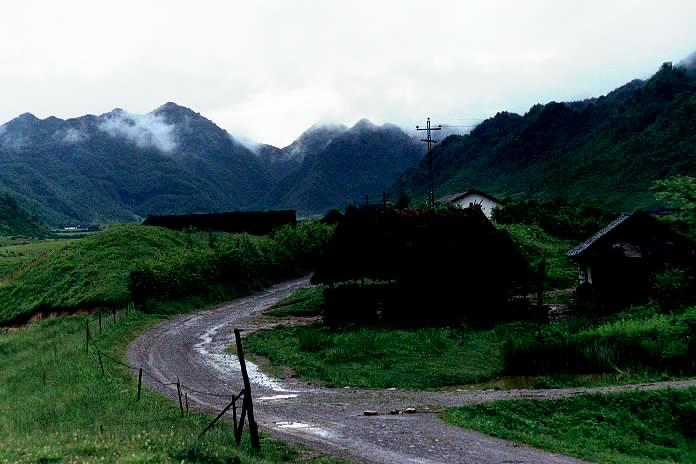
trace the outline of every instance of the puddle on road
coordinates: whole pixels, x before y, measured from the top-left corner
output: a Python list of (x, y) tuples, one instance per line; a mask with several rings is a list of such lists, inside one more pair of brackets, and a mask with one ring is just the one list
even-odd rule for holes
[[(220, 341), (214, 342), (213, 340), (219, 329), (227, 324), (223, 323), (208, 330), (199, 337), (202, 342), (194, 345), (194, 349), (202, 356), (204, 360), (223, 374), (241, 374), (241, 368), (237, 356), (225, 352), (227, 341)], [(250, 381), (254, 384), (279, 392), (298, 393), (286, 388), (281, 382), (266, 375), (259, 370), (258, 366), (247, 360), (246, 365)]]
[(280, 395), (265, 396), (256, 398), (256, 401), (273, 401), (277, 400), (290, 399), (298, 397), (298, 395), (296, 394), (278, 394)]
[(335, 436), (332, 433), (320, 427), (310, 425), (305, 423), (295, 422), (277, 422), (274, 424), (276, 428), (281, 429), (291, 429), (309, 433), (315, 435), (319, 436), (323, 438), (329, 438)]

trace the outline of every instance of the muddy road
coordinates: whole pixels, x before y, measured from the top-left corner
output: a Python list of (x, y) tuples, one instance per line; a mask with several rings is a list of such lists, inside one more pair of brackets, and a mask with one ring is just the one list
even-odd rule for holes
[[(396, 390), (367, 390), (347, 388), (332, 389), (314, 386), (294, 379), (282, 380), (267, 377), (252, 363), (248, 363), (256, 417), (262, 430), (287, 441), (300, 442), (316, 449), (359, 462), (376, 463), (579, 463), (576, 459), (535, 449), (444, 424), (439, 418), (439, 412), (447, 407), (501, 399), (528, 398), (542, 399), (569, 396), (586, 393), (587, 389), (483, 391), (479, 392), (420, 392)], [(144, 376), (143, 381), (150, 388), (175, 399), (177, 394), (175, 385), (162, 385), (180, 379), (192, 406), (210, 413), (217, 413), (229, 403), (231, 394), (241, 391), (242, 381), (237, 357), (224, 351), (234, 343), (233, 328), (254, 330), (265, 310), (297, 289), (309, 285), (308, 279), (300, 279), (277, 285), (252, 296), (233, 301), (217, 308), (180, 316), (150, 329), (131, 344), (128, 352), (129, 364), (147, 369), (155, 377)], [(693, 380), (638, 386), (644, 389), (687, 386), (696, 384)], [(592, 389), (607, 392), (631, 389), (635, 385)], [(416, 413), (391, 415), (390, 411), (397, 409), (401, 411), (415, 407)], [(378, 416), (363, 416), (365, 410), (378, 411)]]

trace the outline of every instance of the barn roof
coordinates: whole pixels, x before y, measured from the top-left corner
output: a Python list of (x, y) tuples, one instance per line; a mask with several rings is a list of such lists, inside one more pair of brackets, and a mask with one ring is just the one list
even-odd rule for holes
[(635, 212), (631, 214), (623, 214), (588, 239), (584, 241), (568, 252), (566, 255), (572, 258), (580, 256), (582, 254), (596, 242), (630, 218), (634, 216)]
[(438, 202), (447, 204), (455, 202), (464, 197), (471, 194), (481, 196), (497, 203), (500, 203), (500, 201), (494, 197), (481, 191), (473, 189), (471, 189), (464, 192), (460, 192), (447, 195), (440, 198)]

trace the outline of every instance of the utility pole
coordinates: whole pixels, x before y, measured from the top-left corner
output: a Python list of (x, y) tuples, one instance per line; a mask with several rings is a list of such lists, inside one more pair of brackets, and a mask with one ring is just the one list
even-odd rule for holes
[(432, 154), (432, 144), (439, 142), (432, 139), (431, 131), (437, 131), (441, 130), (442, 126), (432, 127), (431, 126), (430, 118), (428, 116), (426, 126), (424, 129), (417, 125), (416, 127), (417, 131), (426, 131), (426, 138), (420, 140), (427, 143), (427, 152), (428, 174), (429, 200), (429, 208), (434, 208), (435, 199), (434, 198), (434, 182), (433, 177)]

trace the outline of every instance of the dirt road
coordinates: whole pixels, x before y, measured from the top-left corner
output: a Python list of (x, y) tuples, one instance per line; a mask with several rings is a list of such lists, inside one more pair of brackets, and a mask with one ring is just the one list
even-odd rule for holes
[[(437, 413), (447, 407), (502, 399), (525, 398), (555, 398), (586, 393), (586, 389), (482, 391), (478, 392), (419, 392), (395, 390), (364, 390), (348, 388), (330, 389), (317, 387), (294, 380), (284, 381), (267, 377), (253, 364), (248, 364), (257, 419), (262, 429), (286, 440), (299, 442), (334, 455), (350, 458), (357, 462), (402, 464), (409, 463), (579, 463), (576, 459), (535, 449), (444, 424)], [(297, 289), (309, 285), (307, 278), (277, 285), (255, 295), (237, 300), (214, 309), (181, 316), (161, 324), (146, 332), (130, 345), (128, 355), (130, 364), (143, 367), (154, 375), (155, 379), (145, 376), (143, 380), (150, 388), (176, 399), (176, 387), (161, 385), (180, 379), (189, 395), (189, 402), (198, 408), (212, 413), (220, 411), (230, 400), (229, 396), (240, 391), (242, 383), (237, 357), (224, 351), (234, 342), (233, 328), (251, 328), (265, 310)], [(591, 391), (616, 391), (636, 388), (647, 389), (696, 385), (695, 380), (647, 385), (598, 388)], [(393, 408), (403, 411), (407, 408), (416, 408), (416, 414), (388, 414)], [(379, 416), (363, 416), (364, 410), (376, 410)]]

